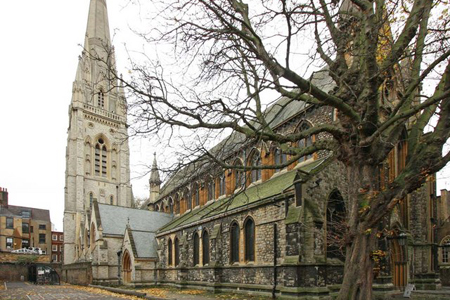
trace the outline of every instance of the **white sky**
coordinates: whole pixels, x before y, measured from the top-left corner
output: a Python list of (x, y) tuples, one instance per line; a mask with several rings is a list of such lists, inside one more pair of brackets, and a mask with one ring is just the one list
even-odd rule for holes
[[(62, 224), (64, 205), (65, 155), (68, 121), (68, 109), (71, 99), (72, 86), (81, 49), (79, 44), (83, 44), (89, 6), (89, 0), (11, 0), (3, 1), (0, 13), (0, 85), (1, 91), (0, 106), (0, 187), (8, 188), (10, 204), (49, 209), (51, 213), (51, 219), (57, 230), (62, 230)], [(116, 47), (116, 57), (119, 69), (127, 62), (123, 44), (127, 43), (128, 47), (140, 48), (135, 36), (129, 29), (128, 22), (140, 17), (132, 7), (123, 8), (127, 0), (109, 0), (108, 4), (110, 29), (116, 33), (113, 42)], [(161, 153), (161, 149), (153, 149), (146, 140), (135, 140), (130, 143), (133, 192), (136, 197), (148, 197), (147, 181), (148, 175), (141, 179), (136, 179), (143, 171), (142, 164), (151, 164), (153, 151)], [(442, 188), (450, 189), (450, 179), (447, 171), (438, 185), (438, 190)]]

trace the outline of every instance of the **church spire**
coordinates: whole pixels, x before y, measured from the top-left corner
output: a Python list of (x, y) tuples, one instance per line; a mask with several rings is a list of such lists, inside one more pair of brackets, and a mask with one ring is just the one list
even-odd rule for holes
[(157, 167), (156, 153), (154, 153), (154, 158), (151, 171), (150, 180), (149, 178), (150, 191), (149, 204), (151, 204), (155, 203), (160, 193), (160, 188), (161, 182), (159, 174), (158, 165)]
[(161, 183), (161, 182), (158, 169), (156, 157), (156, 153), (154, 153), (154, 158), (151, 170), (151, 176), (149, 181), (150, 185), (154, 184), (155, 185), (160, 185)]
[(88, 48), (88, 44), (92, 45), (96, 44), (94, 40), (100, 41), (100, 46), (109, 45), (111, 44), (110, 37), (109, 25), (106, 0), (91, 0), (90, 3), (89, 13), (87, 26), (86, 33), (85, 48)]

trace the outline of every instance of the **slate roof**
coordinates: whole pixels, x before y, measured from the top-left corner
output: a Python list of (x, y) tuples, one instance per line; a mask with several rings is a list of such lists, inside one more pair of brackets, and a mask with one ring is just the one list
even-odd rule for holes
[[(175, 219), (159, 230), (158, 235), (168, 231), (185, 226), (204, 219), (215, 216), (225, 212), (230, 212), (248, 205), (280, 194), (284, 191), (292, 186), (298, 172), (298, 168), (285, 173), (273, 176), (272, 178), (260, 184), (246, 188), (246, 190), (231, 197), (225, 198), (191, 211)], [(299, 169), (303, 172), (310, 172), (324, 161), (324, 159), (320, 159), (307, 164)]]
[(134, 256), (140, 258), (157, 258), (157, 245), (154, 232), (142, 231), (133, 230), (130, 228), (128, 228), (128, 233), (132, 247)]
[[(308, 107), (307, 103), (300, 101), (293, 101), (286, 97), (280, 97), (275, 103), (266, 109), (265, 114), (266, 121), (274, 128), (280, 125), (287, 120), (291, 118)], [(184, 185), (197, 175), (199, 175), (210, 167), (210, 163), (207, 158), (191, 164), (180, 170), (169, 179), (161, 188), (160, 195), (157, 200), (162, 199), (176, 189)], [(239, 150), (245, 143), (247, 139), (242, 133), (234, 132), (209, 151), (217, 157), (224, 157), (231, 154), (235, 151)], [(315, 72), (311, 76), (311, 83), (326, 92), (330, 91), (334, 88), (335, 84), (330, 76), (327, 67)]]
[(168, 223), (173, 219), (173, 215), (164, 213), (118, 206), (103, 204), (98, 203), (99, 217), (104, 234), (119, 235), (124, 235), (125, 228), (129, 224), (132, 230), (152, 232), (156, 232), (161, 227)]

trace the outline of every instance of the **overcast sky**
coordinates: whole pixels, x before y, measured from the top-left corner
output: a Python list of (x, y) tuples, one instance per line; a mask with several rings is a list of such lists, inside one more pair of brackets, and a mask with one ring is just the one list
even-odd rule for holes
[[(0, 33), (1, 37), (0, 58), (0, 187), (8, 188), (10, 204), (49, 209), (51, 213), (51, 219), (58, 230), (62, 230), (62, 224), (64, 205), (65, 155), (68, 121), (68, 109), (71, 99), (72, 85), (85, 33), (89, 6), (89, 0), (13, 0), (3, 1), (0, 13)], [(124, 7), (127, 0), (108, 1), (110, 28), (113, 33), (119, 70), (125, 63), (124, 42), (130, 47), (139, 47), (139, 43), (131, 42), (137, 39), (129, 28), (131, 21), (139, 17), (133, 7)], [(135, 196), (148, 197), (147, 176), (139, 179), (144, 170), (141, 165), (151, 163), (153, 152), (163, 152), (151, 146), (147, 140), (131, 140), (131, 163), (133, 191)], [(449, 171), (439, 183), (438, 189), (445, 188), (450, 189)]]
[[(72, 84), (75, 78), (77, 64), (85, 34), (90, 0), (27, 0), (17, 1), (2, 1), (0, 13), (0, 33), (1, 37), (0, 58), (0, 84), (1, 90), (0, 109), (0, 187), (8, 188), (10, 204), (49, 209), (51, 213), (51, 219), (58, 230), (62, 230), (64, 203), (65, 167), (65, 152), (68, 123), (68, 108), (71, 100)], [(123, 43), (133, 36), (128, 28), (126, 15), (130, 13), (131, 7), (121, 9), (126, 0), (108, 1), (110, 29), (115, 31), (114, 42), (116, 46), (118, 63), (124, 65)], [(144, 148), (145, 141), (134, 140), (131, 145), (132, 175), (133, 179), (142, 173), (140, 165), (145, 163), (149, 164), (155, 149)], [(133, 180), (133, 191), (136, 196), (147, 197), (147, 177), (142, 180)]]

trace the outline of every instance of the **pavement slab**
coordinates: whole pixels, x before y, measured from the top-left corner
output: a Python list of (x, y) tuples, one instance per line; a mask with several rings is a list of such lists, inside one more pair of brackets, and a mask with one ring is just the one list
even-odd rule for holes
[(115, 294), (98, 289), (74, 286), (66, 285), (36, 285), (26, 282), (7, 282), (6, 284), (7, 290), (0, 290), (0, 299), (3, 300), (100, 300), (109, 299), (113, 300), (126, 299), (140, 299), (136, 297), (126, 296)]

